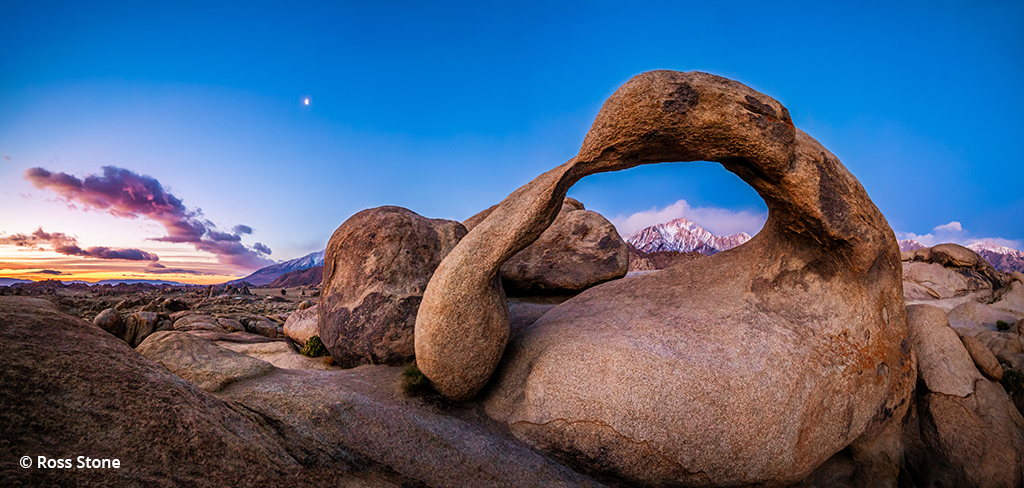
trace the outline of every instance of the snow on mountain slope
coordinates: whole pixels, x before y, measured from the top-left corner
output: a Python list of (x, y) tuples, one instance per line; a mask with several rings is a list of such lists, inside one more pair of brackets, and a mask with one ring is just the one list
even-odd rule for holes
[(742, 232), (726, 236), (716, 236), (698, 225), (684, 218), (678, 218), (665, 223), (659, 224), (642, 229), (627, 237), (626, 241), (638, 249), (648, 253), (663, 251), (691, 252), (695, 251), (707, 255), (711, 255), (737, 246), (746, 242), (751, 239), (750, 235)]

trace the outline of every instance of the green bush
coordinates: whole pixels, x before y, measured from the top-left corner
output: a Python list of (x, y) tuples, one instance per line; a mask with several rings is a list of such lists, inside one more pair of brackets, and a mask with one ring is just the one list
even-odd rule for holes
[(326, 355), (329, 353), (317, 334), (308, 339), (299, 354), (314, 358)]
[(1011, 326), (1012, 325), (1003, 320), (998, 320), (996, 323), (997, 329), (1000, 331), (1004, 331), (1008, 330)]
[(1024, 371), (1008, 368), (1004, 368), (1004, 373), (1000, 382), (1004, 387), (1008, 394), (1013, 395), (1019, 391), (1024, 390)]
[(401, 372), (401, 386), (403, 393), (412, 397), (421, 396), (429, 398), (439, 396), (430, 381), (418, 367), (414, 360)]

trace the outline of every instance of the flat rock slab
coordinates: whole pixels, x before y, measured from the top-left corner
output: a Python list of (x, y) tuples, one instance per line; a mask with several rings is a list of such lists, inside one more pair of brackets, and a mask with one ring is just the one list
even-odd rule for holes
[(441, 409), (401, 395), (397, 382), (402, 368), (389, 366), (361, 366), (353, 369), (333, 372), (278, 370), (266, 376), (236, 383), (217, 394), (223, 399), (241, 403), (281, 431), (292, 448), (308, 454), (307, 463), (328, 462), (332, 451), (354, 449), (361, 456), (394, 468), (404, 478), (415, 480), (432, 487), (594, 487), (603, 485), (538, 453), (502, 431), (502, 426), (490, 420), (474, 404), (455, 404)]
[(206, 391), (215, 392), (238, 380), (266, 375), (275, 369), (270, 363), (218, 346), (210, 341), (179, 331), (165, 331), (152, 334), (137, 348), (138, 352), (147, 358), (166, 367), (175, 374), (197, 385)]

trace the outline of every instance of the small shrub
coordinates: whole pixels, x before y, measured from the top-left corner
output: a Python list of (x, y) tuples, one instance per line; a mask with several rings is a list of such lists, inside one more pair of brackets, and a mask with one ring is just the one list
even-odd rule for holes
[(1013, 396), (1016, 392), (1024, 390), (1024, 372), (1018, 369), (1004, 368), (1004, 373), (1000, 383), (1002, 384), (1009, 395)]
[(1008, 330), (1011, 326), (1007, 321), (1002, 320), (998, 320), (996, 323), (997, 329), (1000, 331), (1004, 331)]
[(307, 340), (300, 352), (300, 354), (313, 358), (323, 356), (329, 353), (320, 339), (318, 335), (314, 335)]
[(403, 392), (408, 396), (414, 397), (421, 396), (429, 398), (439, 396), (430, 381), (418, 367), (414, 360), (401, 372), (401, 387)]

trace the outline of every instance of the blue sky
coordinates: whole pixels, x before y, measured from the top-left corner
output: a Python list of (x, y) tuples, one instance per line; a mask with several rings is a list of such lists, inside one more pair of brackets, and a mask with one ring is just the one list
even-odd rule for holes
[[(291, 259), (323, 248), (334, 229), (357, 210), (382, 205), (401, 205), (429, 217), (463, 220), (575, 154), (603, 101), (631, 76), (650, 69), (701, 70), (736, 79), (784, 103), (797, 126), (823, 143), (856, 175), (896, 231), (963, 241), (991, 237), (1019, 247), (1024, 240), (1024, 162), (1018, 147), (1024, 135), (1024, 99), (1018, 95), (1024, 75), (1024, 5), (1020, 2), (858, 2), (843, 6), (832, 2), (736, 2), (722, 7), (713, 2), (617, 3), (519, 2), (497, 7), (485, 3), (343, 2), (304, 5), (251, 3), (177, 2), (155, 7), (148, 2), (6, 2), (0, 4), (0, 135), (0, 237), (42, 229), (74, 236), (79, 245), (140, 249), (160, 255), (162, 264), (232, 274), (217, 257), (194, 246), (153, 241), (168, 235), (164, 225), (141, 214), (129, 219), (36, 186), (23, 176), (32, 167), (83, 178), (109, 165), (152, 178), (217, 230), (249, 225), (254, 232), (234, 235), (249, 249), (260, 243), (272, 250), (267, 259)], [(621, 225), (631, 215), (717, 217), (709, 229), (754, 231), (765, 206), (754, 191), (715, 163), (659, 164), (584, 178), (569, 193)]]

